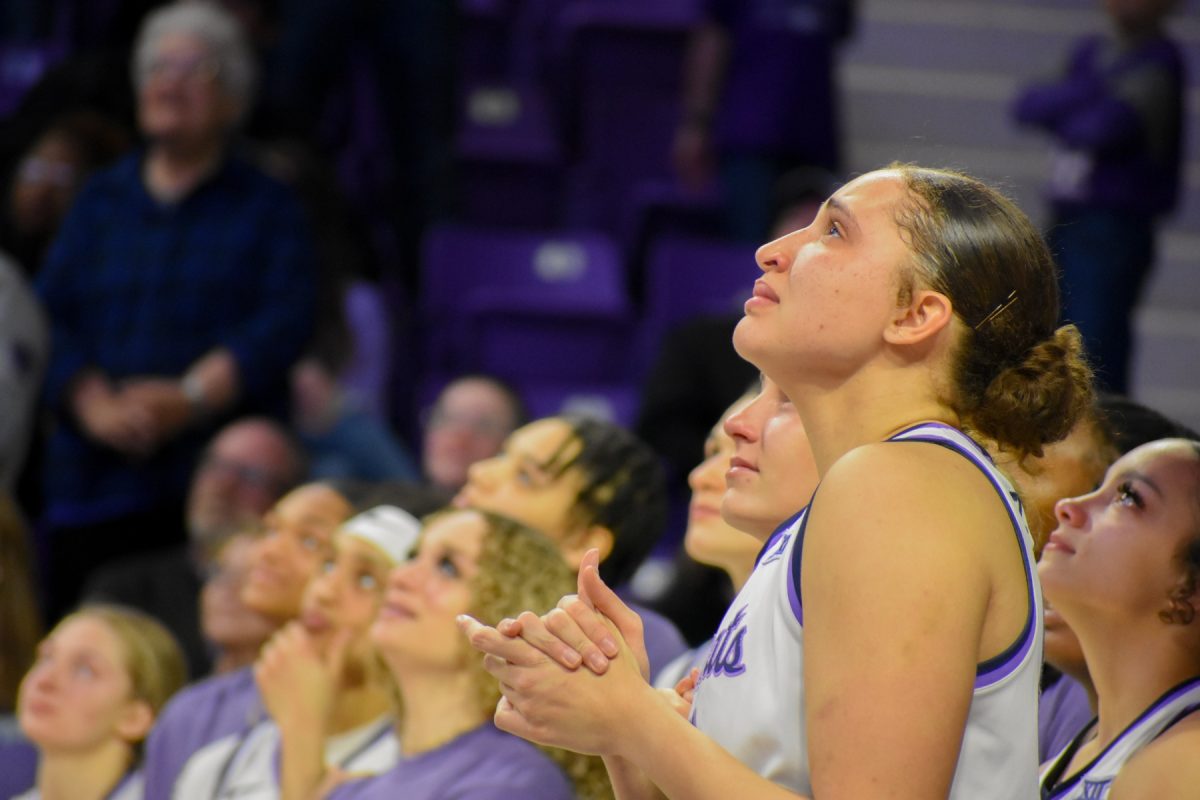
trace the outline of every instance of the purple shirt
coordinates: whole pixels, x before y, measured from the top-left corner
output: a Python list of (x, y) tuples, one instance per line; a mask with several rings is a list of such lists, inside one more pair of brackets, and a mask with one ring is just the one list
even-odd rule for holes
[(1090, 708), (1087, 693), (1082, 685), (1064, 674), (1058, 681), (1041, 693), (1038, 712), (1039, 748), (1039, 761), (1043, 763), (1060, 753), (1072, 740), (1095, 716)]
[(24, 740), (0, 740), (0, 798), (9, 798), (32, 787), (36, 779), (38, 752), (32, 744)]
[(146, 799), (169, 798), (181, 770), (190, 757), (203, 746), (244, 729), (264, 713), (251, 666), (228, 674), (216, 676), (189, 686), (174, 696), (161, 713), (147, 741), (143, 766)]
[(657, 675), (660, 670), (689, 649), (686, 641), (673, 623), (665, 617), (647, 608), (634, 604), (630, 604), (631, 608), (640, 616), (643, 624), (644, 639), (650, 667), (651, 676)]
[(328, 800), (390, 800), (401, 797), (405, 800), (510, 800), (517, 797), (526, 800), (574, 800), (574, 791), (565, 775), (552, 760), (530, 743), (501, 731), (489, 722), (434, 750), (401, 760), (392, 770), (377, 776), (345, 783), (328, 795)]

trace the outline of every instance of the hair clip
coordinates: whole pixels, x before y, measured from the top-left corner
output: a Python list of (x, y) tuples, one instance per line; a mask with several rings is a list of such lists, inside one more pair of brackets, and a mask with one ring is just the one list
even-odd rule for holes
[(1017, 290), (1012, 290), (1007, 297), (1004, 302), (1000, 304), (978, 323), (973, 326), (974, 330), (978, 331), (981, 327), (995, 318), (1006, 310), (1017, 301)]

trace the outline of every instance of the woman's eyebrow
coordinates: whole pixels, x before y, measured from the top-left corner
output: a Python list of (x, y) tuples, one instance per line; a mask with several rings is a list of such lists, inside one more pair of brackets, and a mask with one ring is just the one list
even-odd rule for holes
[(849, 207), (844, 204), (835, 196), (831, 196), (825, 202), (828, 208), (838, 212), (840, 216), (844, 217), (856, 229), (861, 228), (854, 214), (850, 211)]

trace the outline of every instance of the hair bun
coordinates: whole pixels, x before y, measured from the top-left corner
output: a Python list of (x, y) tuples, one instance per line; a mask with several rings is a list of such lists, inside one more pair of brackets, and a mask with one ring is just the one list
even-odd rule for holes
[(1019, 362), (1003, 369), (987, 386), (980, 404), (972, 416), (974, 426), (1007, 449), (1013, 449), (1022, 454), (1042, 455), (1042, 446), (1065, 438), (1093, 401), (1092, 374), (1084, 356), (1082, 338), (1075, 325), (1063, 325), (1053, 335), (1029, 348)]

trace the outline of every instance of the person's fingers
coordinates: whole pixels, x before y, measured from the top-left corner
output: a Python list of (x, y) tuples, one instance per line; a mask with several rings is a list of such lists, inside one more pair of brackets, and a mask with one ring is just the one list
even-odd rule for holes
[(594, 599), (590, 595), (588, 587), (584, 581), (584, 573), (589, 567), (598, 570), (599, 564), (599, 550), (594, 547), (586, 551), (581, 561), (577, 576), (578, 597), (587, 605), (594, 608), (595, 604)]
[[(614, 658), (619, 654), (620, 650), (611, 630), (602, 615), (577, 596), (571, 595), (560, 600), (558, 608), (547, 615), (547, 623), (556, 611), (566, 613), (590, 643), (594, 643), (607, 658)], [(583, 650), (570, 640), (564, 637), (565, 641), (583, 654)]]
[(521, 633), (521, 626), (518, 620), (506, 618), (500, 621), (496, 627), (499, 632), (506, 636), (513, 638), (519, 637)]
[[(598, 570), (595, 566), (585, 565), (580, 572), (579, 580), (580, 586), (586, 590), (586, 595), (596, 610), (613, 622), (622, 636), (629, 642), (642, 642), (643, 628), (640, 617), (622, 601), (618, 595), (600, 578)], [(581, 591), (581, 598), (585, 594)]]
[[(588, 631), (578, 624), (573, 616), (562, 608), (554, 608), (535, 624), (526, 624), (522, 637), (564, 666), (574, 669), (584, 663), (596, 674), (601, 674), (608, 669), (609, 657), (589, 635)], [(595, 616), (595, 612), (585, 608), (588, 613)], [(605, 628), (601, 620), (597, 626)]]
[(466, 635), (471, 646), (485, 655), (493, 655), (516, 665), (531, 666), (542, 663), (546, 660), (546, 656), (521, 638), (508, 638), (494, 628), (484, 625), (468, 615), (460, 615), (457, 619), (458, 628)]

